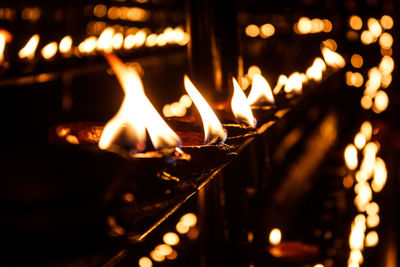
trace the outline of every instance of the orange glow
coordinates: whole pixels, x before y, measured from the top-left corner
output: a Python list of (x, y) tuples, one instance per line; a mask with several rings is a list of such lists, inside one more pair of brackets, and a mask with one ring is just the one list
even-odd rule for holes
[(82, 42), (80, 43), (78, 48), (81, 53), (86, 54), (92, 53), (95, 50), (96, 46), (97, 38), (94, 36), (90, 36), (92, 37), (89, 37)]
[(254, 65), (253, 65), (249, 67), (248, 70), (248, 75), (251, 80), (253, 79), (256, 74), (262, 75), (261, 74), (261, 70), (258, 66)]
[(326, 65), (322, 58), (318, 57), (314, 60), (312, 66), (307, 69), (306, 74), (308, 78), (316, 81), (320, 81), (322, 79), (322, 75), (323, 73), (326, 69)]
[(62, 54), (69, 53), (71, 50), (72, 44), (72, 40), (71, 36), (66, 36), (60, 41), (59, 45), (59, 49), (60, 53), (64, 53)]
[(373, 37), (376, 38), (380, 36), (382, 32), (382, 28), (379, 22), (374, 18), (369, 18), (367, 22), (368, 28), (370, 32), (371, 32)]
[(323, 21), (320, 19), (316, 18), (311, 20), (311, 31), (309, 32), (314, 33), (318, 33), (323, 31), (324, 30), (324, 26), (325, 26)]
[(152, 259), (157, 262), (161, 262), (165, 260), (165, 256), (164, 256), (160, 254), (155, 250), (154, 250), (150, 252), (150, 255), (151, 259)]
[(361, 133), (357, 133), (354, 139), (354, 143), (356, 147), (360, 150), (363, 149), (366, 143), (366, 137)]
[(278, 78), (278, 80), (273, 90), (273, 94), (278, 94), (283, 87), (284, 86), (286, 85), (288, 79), (286, 75), (281, 74)]
[(378, 213), (379, 211), (379, 206), (376, 202), (373, 202), (369, 203), (366, 209), (367, 214), (370, 215), (374, 215)]
[(116, 33), (113, 37), (111, 42), (112, 44), (113, 49), (116, 49), (117, 50), (122, 48), (124, 40), (123, 34), (121, 33)]
[(253, 24), (250, 25), (249, 25), (245, 28), (245, 32), (247, 36), (252, 37), (257, 37), (259, 35), (260, 31), (259, 27), (257, 25)]
[(362, 27), (362, 23), (363, 25), (361, 18), (359, 16), (355, 15), (354, 15), (350, 17), (349, 23), (350, 27), (354, 30), (360, 30)]
[(379, 43), (382, 48), (387, 49), (391, 48), (393, 44), (393, 39), (392, 35), (386, 32), (382, 34), (379, 39)]
[(173, 251), (172, 247), (166, 244), (159, 244), (161, 245), (157, 245), (154, 250), (157, 254), (164, 256), (170, 255)]
[(387, 15), (384, 15), (380, 20), (381, 25), (383, 29), (389, 30), (393, 27), (394, 23), (394, 22), (391, 16)]
[(353, 55), (352, 55), (351, 59), (351, 63), (354, 68), (361, 68), (363, 64), (363, 60), (362, 56), (358, 55), (360, 54), (355, 54)]
[(357, 168), (358, 164), (357, 150), (355, 146), (351, 144), (349, 144), (346, 148), (344, 154), (345, 161), (346, 165), (350, 170), (354, 170)]
[(382, 190), (386, 183), (387, 177), (387, 171), (385, 162), (380, 158), (378, 156), (375, 161), (375, 163), (373, 167), (374, 168), (374, 172), (373, 179), (371, 185), (372, 188), (374, 192), (379, 192)]
[(237, 120), (243, 122), (251, 127), (255, 127), (256, 123), (256, 121), (252, 113), (252, 111), (248, 102), (245, 95), (237, 82), (235, 78), (231, 79), (233, 80), (234, 91), (231, 103), (231, 107), (235, 117)]
[(366, 30), (362, 32), (360, 38), (362, 43), (366, 45), (368, 45), (372, 43), (373, 43), (374, 39), (374, 38), (373, 34), (369, 31)]
[(392, 73), (394, 69), (394, 65), (395, 66), (393, 58), (389, 56), (384, 56), (381, 61), (379, 65), (379, 69), (383, 76), (384, 75), (388, 75)]
[(371, 108), (373, 103), (371, 97), (367, 95), (364, 95), (361, 99), (361, 101), (360, 102), (363, 109), (367, 110)]
[(190, 227), (186, 225), (181, 221), (179, 221), (176, 226), (176, 229), (178, 233), (182, 234), (186, 234), (190, 229)]
[(7, 42), (11, 41), (12, 37), (12, 36), (8, 31), (1, 29), (0, 30), (0, 63), (3, 62), (4, 58), (4, 52), (5, 46)]
[(173, 232), (169, 232), (165, 234), (164, 233), (163, 240), (163, 241), (167, 244), (171, 246), (175, 246), (175, 245), (179, 244), (180, 240), (179, 236), (175, 233)]
[(297, 27), (298, 25), (298, 31), (302, 34), (306, 34), (310, 33), (312, 28), (312, 24), (310, 19), (306, 17), (301, 17), (298, 22)]
[(275, 229), (272, 229), (269, 236), (269, 240), (270, 244), (274, 246), (278, 245), (281, 241), (282, 236), (281, 231), (277, 228), (273, 228)]
[(332, 67), (335, 68), (343, 68), (345, 65), (345, 61), (343, 57), (338, 53), (333, 51), (330, 49), (326, 47), (323, 47), (322, 49), (322, 53), (325, 61), (327, 65)]
[(366, 236), (366, 238), (365, 243), (366, 247), (373, 247), (377, 245), (379, 241), (379, 237), (376, 231), (373, 231), (369, 232)]
[(275, 31), (275, 27), (271, 24), (268, 23), (263, 25), (260, 28), (260, 36), (263, 38), (267, 38), (273, 35), (274, 35)]
[(182, 223), (188, 227), (194, 227), (197, 223), (197, 216), (193, 213), (188, 213), (184, 215), (183, 215), (180, 220)]
[(372, 133), (373, 128), (372, 127), (371, 123), (368, 121), (364, 121), (361, 126), (360, 128), (360, 132), (365, 136), (367, 142), (368, 141), (371, 139)]
[(368, 228), (374, 228), (378, 226), (380, 222), (380, 218), (379, 215), (376, 214), (372, 214), (367, 217), (367, 224)]
[(125, 93), (125, 96), (118, 112), (106, 125), (100, 138), (99, 145), (101, 149), (109, 149), (123, 128), (129, 137), (136, 151), (140, 152), (145, 149), (146, 133), (146, 127), (154, 147), (158, 149), (166, 147), (173, 147), (180, 146), (181, 142), (179, 137), (176, 134), (165, 122), (152, 105), (145, 95), (143, 86), (139, 75), (135, 69), (127, 66), (116, 56), (112, 54), (106, 54), (106, 58), (117, 77)]
[(56, 52), (57, 54), (58, 46), (56, 42), (51, 42), (42, 48), (41, 53), (44, 58), (48, 60), (55, 56)]
[(336, 51), (337, 49), (337, 44), (335, 40), (331, 39), (328, 39), (322, 42), (322, 46), (320, 47), (326, 47), (333, 51)]
[(157, 34), (153, 34), (155, 33), (151, 34), (148, 36), (147, 36), (145, 44), (148, 47), (154, 47), (157, 43)]
[(153, 265), (151, 259), (147, 257), (144, 257), (140, 258), (138, 263), (139, 267), (152, 267)]
[(226, 140), (227, 135), (225, 131), (220, 122), (211, 108), (203, 97), (193, 84), (187, 75), (185, 75), (184, 80), (185, 89), (190, 97), (197, 108), (199, 112), (202, 119), (204, 130), (205, 137), (204, 138), (204, 142), (207, 143), (211, 141), (214, 137), (218, 137), (222, 141)]
[(333, 27), (331, 22), (327, 19), (323, 19), (324, 26), (323, 31), (324, 32), (331, 32)]
[(274, 104), (275, 101), (271, 89), (270, 85), (268, 83), (265, 78), (258, 74), (256, 74), (253, 79), (251, 90), (248, 96), (247, 100), (250, 105), (255, 105), (263, 103)]
[(106, 6), (102, 4), (100, 4), (96, 5), (93, 9), (93, 13), (95, 16), (100, 18), (105, 16), (107, 13), (107, 8)]
[(297, 93), (301, 93), (302, 89), (302, 76), (297, 72), (293, 72), (288, 78), (285, 85), (284, 91), (287, 93), (295, 92)]
[(36, 34), (32, 36), (24, 47), (20, 50), (18, 54), (19, 58), (24, 58), (33, 59), (35, 54), (36, 49), (38, 45), (40, 38), (38, 34)]
[(385, 91), (379, 90), (376, 94), (374, 98), (374, 102), (372, 108), (375, 113), (380, 113), (386, 110), (389, 104), (389, 98), (386, 93)]
[(112, 47), (112, 40), (115, 30), (111, 27), (107, 27), (107, 28), (103, 30), (97, 41), (97, 50), (101, 50), (105, 52), (112, 52), (113, 48)]
[(381, 85), (384, 88), (386, 88), (391, 84), (392, 80), (392, 76), (393, 75), (390, 74), (382, 76)]

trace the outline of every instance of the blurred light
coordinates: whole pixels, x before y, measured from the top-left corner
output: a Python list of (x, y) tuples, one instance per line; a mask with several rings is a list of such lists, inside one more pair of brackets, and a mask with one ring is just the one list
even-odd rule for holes
[(382, 28), (388, 30), (392, 28), (394, 24), (394, 22), (392, 18), (388, 15), (384, 15), (380, 20), (380, 21)]
[(71, 36), (66, 36), (60, 41), (59, 45), (59, 49), (60, 53), (66, 53), (70, 52), (72, 45), (72, 40)]
[(100, 18), (105, 16), (107, 13), (107, 8), (106, 6), (102, 4), (99, 4), (95, 6), (93, 10), (93, 13), (95, 16)]
[(372, 133), (373, 128), (370, 122), (368, 121), (364, 121), (361, 126), (360, 128), (360, 132), (365, 136), (367, 142), (368, 141), (371, 139)]
[(86, 39), (81, 43), (80, 44), (78, 48), (81, 53), (90, 53), (94, 51), (96, 47), (97, 39), (95, 36), (91, 36)]
[(120, 11), (118, 7), (112, 6), (114, 7), (109, 8), (107, 14), (108, 18), (112, 20), (115, 20), (119, 18), (120, 16)]
[(386, 88), (391, 84), (392, 80), (392, 75), (390, 74), (388, 75), (386, 75), (382, 76), (381, 85), (384, 88)]
[(345, 162), (347, 167), (351, 170), (355, 170), (356, 169), (358, 164), (357, 151), (356, 147), (352, 144), (349, 144), (345, 149), (344, 154)]
[(72, 135), (68, 134), (65, 138), (65, 139), (68, 143), (75, 144), (79, 144), (79, 139), (74, 135)]
[(383, 48), (381, 46), (380, 52), (382, 56), (392, 56), (393, 52), (392, 48), (387, 48), (389, 49)]
[(111, 27), (107, 27), (101, 34), (98, 39), (97, 42), (97, 50), (102, 50), (105, 52), (112, 52), (112, 40), (115, 30)]
[(357, 133), (354, 140), (354, 143), (357, 148), (361, 150), (365, 145), (366, 143), (366, 139), (364, 135), (365, 134), (360, 133)]
[(377, 245), (379, 241), (379, 239), (378, 235), (376, 231), (371, 231), (366, 235), (366, 239), (365, 242), (367, 247), (373, 247)]
[(295, 92), (297, 93), (301, 93), (302, 89), (302, 77), (299, 72), (293, 72), (288, 78), (285, 85), (284, 90), (287, 93)]
[(248, 71), (248, 75), (251, 80), (253, 80), (254, 76), (257, 74), (261, 75), (261, 69), (257, 66), (255, 65), (253, 65), (249, 67)]
[(378, 215), (376, 214), (372, 214), (374, 215), (369, 215), (367, 218), (367, 224), (368, 228), (374, 228), (378, 226), (380, 222), (380, 219)]
[(260, 31), (259, 27), (257, 25), (253, 24), (250, 25), (249, 25), (245, 28), (245, 32), (247, 36), (252, 37), (257, 37), (259, 35)]
[(310, 33), (310, 32), (312, 28), (312, 24), (310, 19), (306, 17), (301, 17), (298, 22), (298, 29), (301, 34), (305, 34)]
[(358, 54), (353, 54), (351, 58), (351, 63), (353, 67), (357, 68), (361, 68), (363, 64), (363, 58)]
[(327, 19), (323, 19), (324, 26), (323, 31), (324, 32), (331, 32), (333, 27), (332, 28), (332, 23)]
[(373, 180), (372, 181), (371, 186), (374, 192), (379, 192), (382, 190), (386, 183), (387, 177), (387, 171), (385, 162), (380, 158), (378, 156), (375, 161), (374, 168)]
[(323, 31), (324, 29), (324, 23), (321, 19), (315, 18), (311, 20), (311, 31), (309, 32), (314, 33), (318, 33)]
[(42, 48), (41, 52), (42, 56), (46, 59), (50, 59), (56, 55), (58, 49), (58, 45), (57, 42), (51, 42)]
[(386, 110), (389, 104), (389, 98), (386, 93), (385, 91), (379, 90), (375, 96), (374, 98), (374, 102), (372, 107), (374, 112), (376, 113), (380, 113)]
[(178, 254), (176, 250), (172, 250), (172, 253), (171, 253), (165, 257), (169, 260), (173, 260), (177, 258), (178, 256)]
[(150, 252), (150, 255), (151, 259), (152, 259), (157, 262), (161, 262), (165, 260), (165, 256), (162, 255), (156, 252), (158, 251), (154, 250)]
[(345, 65), (346, 64), (344, 59), (339, 53), (335, 52), (330, 49), (326, 47), (323, 47), (322, 49), (322, 53), (325, 61), (327, 65), (328, 65), (335, 68), (343, 68)]
[(164, 234), (163, 239), (164, 243), (168, 244), (169, 245), (174, 246), (178, 244), (179, 244), (180, 240), (178, 235), (176, 233), (172, 232), (167, 232), (169, 233)]
[(173, 251), (172, 247), (167, 244), (159, 244), (161, 245), (157, 245), (154, 250), (158, 254), (164, 256), (166, 256), (172, 253)]
[(165, 46), (167, 43), (167, 39), (163, 33), (162, 33), (158, 35), (156, 40), (157, 44), (157, 46)]
[(194, 227), (196, 225), (197, 221), (197, 216), (195, 214), (191, 213), (189, 213), (185, 214), (185, 215), (181, 217), (180, 221), (185, 225), (188, 227)]
[(312, 267), (324, 267), (324, 265), (322, 264), (316, 264)]
[(276, 228), (275, 228), (273, 229), (272, 229), (269, 236), (269, 240), (270, 244), (274, 246), (278, 245), (281, 241), (282, 235), (280, 229)]
[(312, 65), (312, 66), (307, 69), (306, 74), (309, 79), (314, 79), (312, 80), (320, 81), (322, 78), (323, 71), (327, 70), (326, 69), (326, 65), (324, 61), (319, 57), (317, 57), (314, 61)]
[(152, 267), (153, 265), (151, 259), (147, 257), (141, 257), (139, 260), (138, 265), (139, 263), (139, 267)]
[(192, 101), (190, 97), (186, 94), (185, 94), (183, 95), (182, 95), (179, 101), (185, 108), (189, 108), (192, 104)]
[(124, 40), (124, 44), (123, 45), (124, 49), (128, 50), (134, 47), (136, 42), (135, 37), (135, 35), (131, 34), (130, 34), (126, 36)]
[(267, 38), (273, 35), (274, 35), (275, 31), (275, 27), (271, 24), (268, 23), (263, 25), (260, 28), (260, 36), (263, 38)]
[(357, 262), (355, 263), (361, 264), (363, 262), (363, 258), (362, 254), (360, 250), (352, 250), (350, 253), (350, 260), (353, 262)]
[(190, 240), (194, 240), (198, 238), (199, 234), (199, 230), (196, 228), (192, 228), (188, 231), (187, 236)]
[(369, 31), (366, 30), (362, 32), (360, 38), (361, 38), (361, 42), (366, 45), (368, 45), (372, 43), (374, 39), (373, 34)]
[(392, 35), (386, 32), (380, 36), (379, 43), (382, 48), (387, 49), (391, 48), (391, 47), (393, 44), (393, 39)]
[(36, 7), (34, 8), (30, 8), (26, 7), (28, 8), (24, 8), (21, 13), (21, 17), (23, 20), (27, 20), (36, 21), (40, 18), (41, 14), (41, 12), (40, 8)]
[(373, 103), (372, 101), (372, 97), (368, 96), (369, 95), (364, 95), (361, 99), (361, 105), (363, 109), (367, 110), (371, 108)]
[(378, 213), (379, 211), (379, 206), (376, 202), (373, 202), (369, 203), (366, 209), (367, 214), (370, 215), (374, 215)]
[(282, 88), (282, 87), (286, 85), (288, 79), (286, 75), (281, 74), (278, 78), (278, 80), (273, 90), (273, 94), (278, 94)]
[(346, 32), (346, 38), (350, 41), (354, 42), (358, 40), (359, 36), (359, 33), (355, 31), (351, 30), (350, 30)]
[(336, 51), (337, 49), (337, 44), (335, 40), (331, 39), (328, 39), (322, 42), (322, 47), (326, 47), (333, 51)]
[(112, 47), (117, 50), (122, 48), (123, 42), (124, 42), (124, 38), (122, 33), (116, 33), (113, 37), (111, 43), (112, 43)]
[(147, 36), (145, 44), (148, 47), (152, 47), (156, 45), (157, 43), (157, 34), (153, 34), (155, 33), (151, 34), (148, 36)]
[(354, 178), (350, 175), (347, 175), (347, 176), (343, 178), (343, 184), (345, 188), (349, 189), (353, 186), (354, 182)]
[(374, 38), (376, 38), (380, 36), (382, 32), (382, 28), (379, 22), (374, 18), (369, 18), (367, 22), (368, 28), (369, 30), (372, 34)]
[(356, 30), (360, 30), (362, 27), (362, 21), (360, 17), (356, 15), (352, 15), (349, 20), (349, 24), (352, 29)]
[(181, 221), (179, 221), (176, 226), (176, 229), (178, 233), (182, 234), (186, 234), (189, 230), (190, 228), (185, 224)]
[(38, 34), (36, 34), (32, 36), (24, 47), (19, 51), (18, 55), (20, 58), (24, 58), (33, 59), (35, 54), (36, 49), (38, 45), (39, 41), (40, 38)]
[(381, 61), (379, 65), (379, 70), (381, 71), (382, 75), (386, 75), (391, 74), (394, 69), (394, 65), (395, 66), (393, 58), (389, 56), (384, 56)]
[(131, 193), (125, 193), (124, 195), (124, 199), (126, 202), (130, 202), (129, 203), (134, 201), (134, 195)]

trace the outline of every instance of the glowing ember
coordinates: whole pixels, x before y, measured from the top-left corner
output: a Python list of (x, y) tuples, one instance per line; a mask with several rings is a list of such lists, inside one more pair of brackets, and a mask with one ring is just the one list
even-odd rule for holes
[(36, 35), (33, 35), (24, 47), (19, 51), (18, 55), (20, 58), (24, 58), (33, 59), (36, 49), (38, 45), (39, 41), (40, 38), (38, 34), (34, 34)]
[(246, 97), (236, 80), (237, 79), (233, 78), (234, 92), (231, 103), (231, 107), (236, 119), (243, 122), (252, 127), (255, 127), (256, 123), (256, 121), (252, 113), (250, 106), (247, 101)]
[(181, 142), (179, 137), (176, 134), (163, 120), (146, 97), (140, 77), (136, 70), (125, 65), (119, 58), (112, 54), (106, 54), (106, 58), (111, 66), (125, 92), (125, 96), (120, 108), (116, 115), (107, 123), (105, 127), (99, 142), (100, 149), (106, 149), (111, 146), (121, 131), (124, 130), (129, 137), (129, 141), (133, 144), (135, 151), (139, 152), (145, 149), (146, 132), (144, 131), (147, 129), (155, 149), (180, 146)]
[(266, 80), (265, 78), (258, 74), (256, 74), (253, 79), (251, 90), (248, 96), (247, 100), (250, 105), (262, 104), (263, 103), (274, 104), (275, 100), (271, 90), (270, 86)]
[(218, 137), (221, 141), (225, 141), (227, 135), (225, 131), (220, 122), (211, 108), (203, 97), (193, 84), (186, 74), (184, 78), (184, 83), (186, 91), (199, 111), (203, 124), (205, 137), (204, 138), (204, 142), (206, 143), (210, 142), (213, 138)]

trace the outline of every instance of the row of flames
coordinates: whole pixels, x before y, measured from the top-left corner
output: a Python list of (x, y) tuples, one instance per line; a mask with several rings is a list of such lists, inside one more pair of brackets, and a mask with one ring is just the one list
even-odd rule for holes
[[(122, 131), (127, 135), (135, 152), (143, 152), (146, 148), (146, 129), (155, 149), (178, 147), (182, 144), (180, 137), (171, 129), (157, 112), (145, 94), (141, 78), (134, 68), (127, 66), (116, 56), (110, 53), (105, 53), (106, 58), (117, 77), (125, 93), (124, 99), (118, 112), (106, 125), (100, 138), (99, 145), (100, 149), (110, 149), (113, 145)], [(302, 94), (303, 83), (313, 80), (320, 81), (328, 66), (335, 68), (343, 68), (346, 62), (339, 54), (324, 46), (322, 52), (324, 59), (317, 57), (305, 73), (295, 72), (288, 77), (281, 75), (273, 91), (264, 77), (259, 74), (255, 74), (252, 81), (252, 88), (247, 98), (238, 82), (233, 78), (234, 91), (231, 103), (232, 112), (238, 121), (254, 128), (256, 124), (256, 120), (253, 115), (251, 106), (258, 105), (274, 105), (274, 96), (284, 88), (285, 93)], [(222, 142), (227, 138), (227, 134), (221, 123), (210, 106), (186, 74), (184, 80), (184, 85), (188, 95), (198, 109), (203, 123), (205, 143), (217, 139)]]

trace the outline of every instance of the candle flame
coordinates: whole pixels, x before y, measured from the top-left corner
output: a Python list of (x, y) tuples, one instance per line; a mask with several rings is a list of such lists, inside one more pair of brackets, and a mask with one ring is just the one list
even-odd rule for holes
[(59, 51), (64, 54), (70, 52), (72, 45), (72, 40), (71, 36), (67, 35), (60, 41), (59, 46)]
[(286, 84), (288, 79), (286, 75), (282, 74), (278, 77), (278, 80), (273, 90), (273, 94), (277, 95)]
[(326, 71), (326, 65), (322, 58), (318, 57), (314, 60), (312, 66), (307, 69), (306, 74), (308, 78), (316, 81), (320, 81), (322, 78), (323, 72)]
[(12, 37), (12, 35), (7, 31), (3, 29), (0, 29), (0, 63), (3, 62), (4, 58), (4, 51), (6, 43), (11, 41)]
[(36, 34), (32, 36), (24, 47), (20, 50), (18, 54), (20, 58), (24, 58), (33, 59), (37, 47), (39, 42), (40, 38), (38, 34)]
[(103, 31), (100, 35), (97, 41), (97, 45), (96, 46), (97, 50), (101, 50), (105, 52), (112, 52), (113, 48), (112, 43), (113, 36), (115, 32), (114, 28), (108, 27), (107, 28), (103, 30)]
[(199, 112), (202, 119), (204, 130), (205, 137), (204, 138), (205, 143), (211, 141), (214, 137), (218, 137), (222, 141), (226, 140), (227, 135), (225, 131), (217, 117), (209, 105), (200, 93), (193, 84), (187, 75), (184, 76), (184, 82), (185, 88), (190, 97), (197, 108)]
[(322, 50), (323, 57), (327, 65), (332, 67), (335, 68), (343, 68), (345, 65), (346, 64), (344, 58), (338, 53), (334, 51), (333, 51), (327, 47), (323, 47)]
[(258, 74), (256, 74), (253, 79), (252, 87), (247, 99), (250, 105), (254, 105), (263, 103), (274, 104), (275, 100), (271, 90), (270, 86), (264, 77)]
[(44, 58), (48, 60), (55, 56), (57, 52), (58, 48), (58, 46), (56, 42), (51, 42), (42, 48), (41, 53)]
[(120, 132), (125, 129), (137, 152), (145, 150), (146, 133), (145, 130), (147, 129), (155, 149), (180, 146), (181, 140), (173, 130), (168, 126), (149, 101), (145, 94), (141, 79), (135, 69), (127, 66), (116, 56), (112, 54), (105, 54), (107, 60), (111, 66), (119, 81), (125, 93), (124, 99), (118, 112), (106, 125), (99, 142), (99, 148), (104, 149), (109, 148), (115, 140)]
[(233, 78), (234, 92), (231, 103), (231, 107), (236, 119), (243, 122), (252, 127), (255, 127), (256, 123), (256, 121), (253, 115), (249, 104), (244, 93), (243, 92), (241, 88), (237, 82), (235, 78)]
[(297, 93), (301, 93), (302, 89), (303, 78), (301, 74), (298, 72), (293, 72), (288, 78), (285, 85), (284, 91), (287, 93), (295, 92)]

